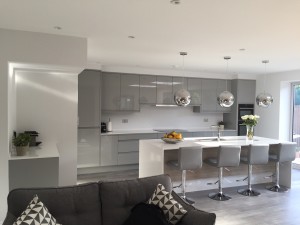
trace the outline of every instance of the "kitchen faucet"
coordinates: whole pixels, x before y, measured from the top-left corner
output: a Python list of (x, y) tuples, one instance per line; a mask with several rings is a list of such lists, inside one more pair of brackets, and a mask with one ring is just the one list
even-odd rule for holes
[(218, 129), (217, 138), (218, 141), (220, 141), (221, 137), (221, 127), (218, 125), (213, 125), (210, 127), (217, 128)]

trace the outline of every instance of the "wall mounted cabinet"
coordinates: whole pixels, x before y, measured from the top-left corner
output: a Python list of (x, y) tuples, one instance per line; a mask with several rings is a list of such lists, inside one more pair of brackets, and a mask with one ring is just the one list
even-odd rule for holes
[(148, 75), (140, 75), (140, 103), (143, 104), (156, 104), (156, 94), (157, 96), (156, 90), (157, 92), (156, 83), (156, 76)]
[(78, 127), (100, 127), (100, 89), (101, 71), (93, 70), (85, 70), (79, 74), (78, 79)]
[(172, 89), (173, 84), (173, 80), (172, 77), (164, 76), (157, 76), (157, 98), (156, 103), (159, 104), (173, 105), (174, 104), (173, 91), (173, 87)]
[(202, 86), (202, 79), (200, 78), (188, 78), (187, 80), (188, 86), (187, 84), (187, 88), (190, 93), (191, 97), (191, 101), (190, 105), (193, 106), (197, 106), (201, 105), (201, 101), (202, 93), (201, 94)]
[(102, 110), (107, 111), (139, 111), (139, 75), (125, 74), (121, 75), (117, 73), (103, 73), (102, 84)]

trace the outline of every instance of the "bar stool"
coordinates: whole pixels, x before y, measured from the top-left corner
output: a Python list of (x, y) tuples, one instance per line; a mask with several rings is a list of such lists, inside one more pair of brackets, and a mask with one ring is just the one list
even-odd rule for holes
[(219, 169), (218, 175), (220, 180), (216, 181), (219, 183), (218, 193), (209, 193), (208, 197), (214, 200), (223, 201), (231, 199), (231, 197), (227, 195), (222, 192), (223, 182), (222, 183), (223, 177), (223, 167), (235, 167), (239, 166), (240, 161), (240, 157), (241, 147), (239, 146), (229, 146), (223, 145), (225, 146), (220, 146), (218, 150), (218, 157), (216, 158), (209, 158), (205, 160), (206, 163), (212, 166), (220, 168)]
[(281, 143), (277, 145), (271, 145), (270, 147), (270, 151), (269, 160), (275, 162), (276, 162), (275, 181), (275, 185), (267, 186), (266, 188), (271, 191), (278, 192), (284, 192), (288, 190), (286, 187), (280, 187), (279, 182), (279, 167), (280, 163), (293, 161), (295, 159), (296, 149), (297, 144), (294, 142), (290, 143)]
[(196, 170), (201, 168), (202, 166), (202, 148), (200, 147), (180, 147), (178, 151), (178, 164), (179, 168), (182, 172), (182, 198), (193, 205), (194, 201), (186, 197), (186, 190), (185, 192), (186, 186), (186, 170)]
[(252, 178), (252, 165), (256, 165), (267, 164), (269, 159), (269, 145), (265, 144), (259, 144), (255, 145), (250, 145), (248, 149), (247, 156), (248, 157), (241, 157), (240, 163), (248, 164), (248, 177), (243, 180), (248, 179), (248, 185), (247, 189), (240, 189), (239, 188), (238, 193), (246, 196), (257, 196), (261, 194), (257, 191), (252, 189), (252, 182), (251, 184)]

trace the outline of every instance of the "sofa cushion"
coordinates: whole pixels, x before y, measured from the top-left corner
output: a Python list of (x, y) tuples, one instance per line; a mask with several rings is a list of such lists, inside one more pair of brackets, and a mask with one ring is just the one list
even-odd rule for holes
[(129, 217), (123, 225), (170, 225), (166, 219), (166, 218), (162, 210), (162, 209), (155, 205), (143, 203), (138, 203), (131, 211), (131, 213)]
[(100, 190), (100, 195), (102, 206), (102, 219), (103, 225), (122, 225), (129, 216), (132, 208), (137, 204), (141, 202), (146, 202), (150, 197), (158, 184), (160, 183), (164, 185), (168, 191), (172, 191), (171, 180), (168, 175), (158, 175), (160, 176), (142, 178), (138, 179), (122, 181), (111, 182), (107, 182), (99, 183)]
[(173, 224), (176, 224), (187, 212), (180, 203), (177, 202), (173, 197), (170, 192), (166, 191), (165, 187), (161, 184), (158, 184), (153, 194), (149, 200), (148, 199), (148, 204), (152, 204), (156, 205), (160, 207), (164, 213), (168, 221)]
[(85, 224), (92, 225), (102, 225), (101, 220), (101, 208), (99, 194), (99, 187), (98, 183), (91, 183), (74, 186), (53, 188), (30, 188), (16, 189), (10, 192), (8, 196), (8, 212), (16, 217), (18, 217), (26, 207), (36, 193), (46, 206), (51, 214), (56, 218), (58, 222), (64, 225), (81, 225)]
[(51, 214), (48, 210), (46, 206), (40, 200), (37, 195), (35, 195), (26, 208), (17, 219), (15, 223), (12, 225), (61, 225), (57, 223), (56, 224), (56, 220)]

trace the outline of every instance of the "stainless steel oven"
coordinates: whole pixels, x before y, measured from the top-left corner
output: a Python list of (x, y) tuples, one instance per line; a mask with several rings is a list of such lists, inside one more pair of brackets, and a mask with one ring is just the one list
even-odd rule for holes
[(238, 107), (238, 135), (241, 136), (245, 136), (246, 134), (246, 126), (241, 124), (244, 122), (243, 121), (241, 118), (242, 116), (247, 115), (254, 115), (254, 104), (239, 104)]

